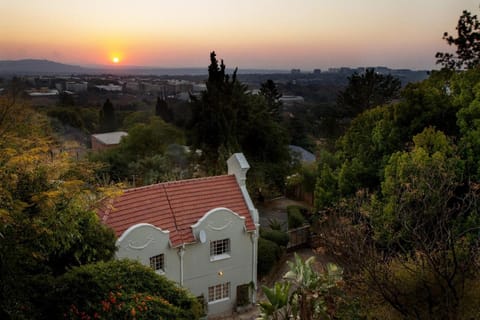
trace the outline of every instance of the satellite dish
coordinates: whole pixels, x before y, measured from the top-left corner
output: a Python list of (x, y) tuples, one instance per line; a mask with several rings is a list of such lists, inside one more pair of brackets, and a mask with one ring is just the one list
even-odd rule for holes
[(206, 241), (206, 234), (204, 230), (200, 230), (199, 233), (199, 239), (201, 243), (205, 243)]

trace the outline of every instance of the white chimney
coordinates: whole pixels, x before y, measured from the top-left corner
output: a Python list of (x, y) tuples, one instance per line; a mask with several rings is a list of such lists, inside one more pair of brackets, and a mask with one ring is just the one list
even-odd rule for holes
[(235, 153), (227, 160), (228, 172), (229, 175), (233, 174), (236, 178), (238, 183), (241, 187), (246, 185), (246, 176), (247, 172), (250, 168), (250, 167), (243, 153)]

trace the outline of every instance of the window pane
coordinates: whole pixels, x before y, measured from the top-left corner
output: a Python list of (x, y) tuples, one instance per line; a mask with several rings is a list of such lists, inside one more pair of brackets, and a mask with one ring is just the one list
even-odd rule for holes
[(150, 257), (150, 265), (152, 269), (157, 270), (164, 270), (164, 254), (160, 254), (152, 257)]

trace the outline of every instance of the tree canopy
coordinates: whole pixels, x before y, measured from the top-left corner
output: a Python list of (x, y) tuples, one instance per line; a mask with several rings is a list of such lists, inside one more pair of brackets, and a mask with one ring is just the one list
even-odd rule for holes
[(457, 36), (455, 37), (447, 32), (444, 33), (443, 38), (449, 46), (455, 46), (456, 48), (455, 53), (447, 53), (437, 52), (436, 56), (437, 60), (437, 64), (441, 64), (444, 68), (451, 69), (472, 69), (480, 63), (480, 24), (477, 15), (472, 15), (469, 11), (464, 10), (458, 21), (456, 29), (457, 31)]

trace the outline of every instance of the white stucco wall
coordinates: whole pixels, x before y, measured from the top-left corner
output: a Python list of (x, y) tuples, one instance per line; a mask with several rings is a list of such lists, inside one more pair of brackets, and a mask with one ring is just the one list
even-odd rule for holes
[[(197, 243), (186, 247), (185, 258), (185, 272), (184, 285), (189, 288), (194, 295), (198, 296), (202, 294), (208, 302), (208, 287), (227, 282), (230, 282), (230, 299), (224, 301), (211, 303), (208, 304), (208, 314), (214, 314), (231, 311), (235, 306), (236, 302), (236, 290), (238, 285), (247, 284), (253, 281), (252, 276), (253, 262), (252, 255), (253, 243), (251, 240), (251, 233), (245, 232), (245, 219), (230, 210), (223, 208), (219, 208), (209, 212), (196, 224), (192, 227), (194, 234), (198, 237), (200, 230), (204, 230), (206, 237), (205, 243)], [(230, 239), (230, 257), (221, 260), (211, 261), (210, 254), (210, 241), (221, 240), (223, 239)]]
[[(256, 247), (256, 238), (253, 237), (254, 233), (245, 231), (245, 219), (227, 208), (217, 208), (207, 213), (192, 227), (192, 231), (197, 239), (197, 243), (186, 245), (184, 249), (183, 260), (183, 271), (181, 267), (180, 248), (172, 248), (169, 241), (169, 233), (149, 224), (140, 224), (130, 227), (117, 241), (118, 250), (116, 256), (120, 258), (136, 259), (146, 266), (150, 265), (149, 258), (162, 253), (165, 255), (165, 276), (189, 289), (193, 295), (198, 296), (203, 295), (208, 302), (208, 287), (230, 282), (230, 298), (221, 301), (208, 304), (208, 315), (229, 312), (235, 307), (237, 286), (254, 282), (256, 274), (254, 243)], [(230, 257), (221, 260), (211, 261), (210, 254), (210, 241), (230, 239)], [(206, 241), (201, 243), (198, 235), (201, 230), (205, 231)]]
[[(168, 231), (162, 231), (161, 229), (149, 224), (138, 224), (131, 227), (123, 233), (123, 234), (117, 241), (118, 249), (116, 255), (117, 259), (126, 258), (137, 260), (146, 266), (150, 266), (150, 257), (164, 253), (165, 272), (165, 276), (169, 279), (179, 283), (180, 279), (179, 257), (176, 249), (172, 249), (170, 246)], [(160, 274), (164, 273), (158, 272)]]

